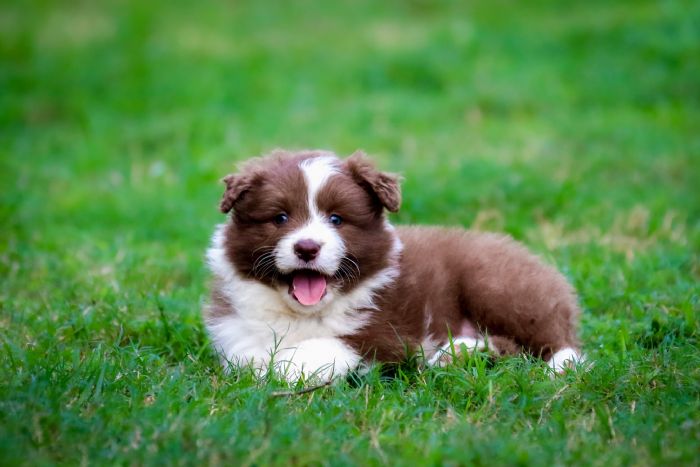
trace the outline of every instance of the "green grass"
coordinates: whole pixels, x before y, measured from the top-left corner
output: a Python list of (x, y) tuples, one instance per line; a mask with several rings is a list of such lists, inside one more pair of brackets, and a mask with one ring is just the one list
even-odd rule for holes
[[(0, 464), (381, 464), (491, 464), (697, 465), (700, 448), (700, 81), (700, 9), (696, 1), (558, 2), (451, 1), (328, 2), (49, 2), (16, 0), (0, 6)], [(270, 397), (282, 382), (257, 382), (245, 371), (223, 374), (210, 347), (198, 312), (207, 292), (203, 253), (214, 225), (223, 220), (216, 208), (222, 188), (218, 180), (239, 161), (277, 147), (327, 147), (344, 154), (363, 147), (384, 168), (404, 173), (404, 205), (395, 222), (461, 225), (510, 233), (564, 271), (581, 293), (583, 347), (595, 364), (591, 370), (548, 379), (540, 362), (514, 358), (491, 363), (478, 355), (450, 368), (422, 370), (408, 363), (387, 376), (378, 370), (299, 397)]]

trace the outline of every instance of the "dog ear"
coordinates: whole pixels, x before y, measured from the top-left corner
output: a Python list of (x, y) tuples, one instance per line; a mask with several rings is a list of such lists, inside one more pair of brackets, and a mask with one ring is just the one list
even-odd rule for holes
[(249, 176), (243, 175), (230, 174), (223, 178), (222, 182), (226, 184), (226, 188), (220, 203), (220, 208), (221, 212), (226, 213), (230, 212), (236, 202), (240, 199), (242, 195), (252, 187), (252, 182)]
[(376, 197), (387, 210), (391, 212), (398, 212), (401, 203), (400, 176), (396, 174), (381, 172), (376, 169), (373, 164), (362, 151), (356, 151), (346, 159), (346, 165), (353, 178), (361, 185), (373, 193)]

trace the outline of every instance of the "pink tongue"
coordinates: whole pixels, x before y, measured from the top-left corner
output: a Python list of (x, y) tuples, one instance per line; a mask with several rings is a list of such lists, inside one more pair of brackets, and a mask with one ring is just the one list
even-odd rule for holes
[(310, 272), (295, 272), (292, 283), (292, 292), (295, 298), (303, 305), (307, 306), (317, 304), (321, 300), (326, 289), (326, 280), (321, 274)]

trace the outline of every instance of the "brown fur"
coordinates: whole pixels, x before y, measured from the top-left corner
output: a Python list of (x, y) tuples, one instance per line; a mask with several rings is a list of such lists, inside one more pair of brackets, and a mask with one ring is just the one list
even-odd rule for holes
[[(302, 173), (297, 164), (308, 157), (313, 157), (317, 154), (311, 151), (297, 154), (291, 154), (284, 151), (276, 151), (268, 157), (249, 161), (243, 168), (239, 175), (229, 175), (223, 180), (227, 187), (223, 197), (221, 207), (222, 211), (234, 209), (226, 234), (226, 248), (229, 259), (241, 273), (271, 285), (278, 281), (282, 280), (273, 269), (264, 267), (266, 257), (282, 236), (302, 225), (309, 217), (308, 207), (304, 197), (289, 196), (289, 193), (304, 192), (306, 187)], [(281, 212), (290, 214), (290, 222), (280, 227), (270, 221)]]
[(398, 212), (401, 202), (401, 194), (399, 186), (399, 177), (396, 175), (377, 171), (363, 152), (357, 151), (347, 158), (345, 162), (346, 168), (356, 182), (366, 187), (387, 210), (391, 212)]
[(450, 334), (456, 338), (464, 327), (475, 328), (489, 336), (489, 340), (500, 353), (509, 354), (523, 350), (546, 359), (556, 350), (566, 347), (579, 348), (576, 333), (577, 304), (573, 289), (559, 273), (505, 235), (432, 227), (399, 227), (398, 231), (404, 245), (400, 263), (402, 272), (394, 287), (377, 297), (377, 304), (382, 313), (374, 313), (372, 322), (359, 333), (344, 338), (363, 353), (373, 354), (381, 361), (395, 361), (404, 357), (406, 349), (413, 349), (428, 337), (444, 343)]
[[(387, 266), (389, 260), (388, 255), (393, 239), (391, 234), (385, 231), (384, 226), (385, 219), (383, 212), (384, 201), (376, 195), (370, 182), (358, 184), (352, 174), (353, 167), (358, 160), (347, 159), (343, 173), (333, 177), (333, 182), (322, 188), (317, 195), (317, 203), (320, 210), (324, 212), (341, 214), (344, 220), (338, 231), (348, 249), (348, 259), (361, 266), (358, 270), (350, 263), (349, 268), (357, 275), (344, 283), (343, 291), (346, 292), (353, 288), (362, 280), (373, 275)], [(386, 198), (391, 202), (392, 197), (388, 193), (392, 188), (387, 188)], [(394, 191), (398, 191), (398, 185), (394, 185)]]

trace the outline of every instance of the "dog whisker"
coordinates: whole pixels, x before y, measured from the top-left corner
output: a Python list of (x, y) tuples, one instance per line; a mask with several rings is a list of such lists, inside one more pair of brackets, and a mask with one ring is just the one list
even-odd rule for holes
[(341, 261), (335, 276), (339, 279), (343, 280), (349, 283), (354, 283), (359, 282), (360, 272), (359, 266), (357, 262), (351, 258), (345, 256)]
[[(276, 276), (275, 266), (275, 258), (272, 251), (264, 253), (257, 258), (254, 263), (252, 269), (253, 276), (259, 278), (265, 277), (267, 275), (271, 272), (274, 273), (273, 277)], [(269, 247), (265, 247), (269, 249)]]
[(264, 245), (266, 246), (262, 246), (255, 249), (251, 252), (251, 257), (255, 257), (256, 253), (260, 251), (262, 251), (264, 256), (268, 254), (269, 254), (276, 249), (276, 246), (272, 245), (274, 246)]

